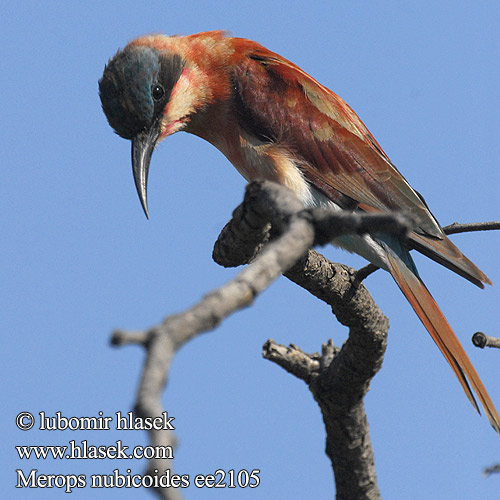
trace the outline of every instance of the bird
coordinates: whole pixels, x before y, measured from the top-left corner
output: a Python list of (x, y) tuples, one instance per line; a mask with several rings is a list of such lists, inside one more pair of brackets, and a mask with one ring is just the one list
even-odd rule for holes
[(409, 214), (416, 225), (406, 240), (388, 234), (343, 236), (331, 242), (335, 245), (360, 255), (377, 266), (389, 272), (448, 362), (474, 408), (480, 413), (474, 394), (479, 400), (493, 428), (500, 434), (500, 417), (486, 389), (456, 335), (420, 277), (410, 253), (414, 249), (482, 288), (492, 281), (451, 242), (419, 193), (411, 187), (351, 107), (341, 98), (289, 60), (251, 40), (233, 37), (224, 31), (208, 31), (186, 36), (155, 34), (138, 37), (121, 49), (109, 60), (99, 81), (99, 92), (102, 108), (110, 126), (120, 136), (131, 141), (133, 174), (136, 188), (144, 211), (148, 219), (147, 190), (148, 173), (154, 148), (169, 135), (183, 131), (199, 136), (220, 150), (247, 181), (260, 179), (273, 181), (289, 187), (307, 207), (318, 207), (367, 213), (399, 212)]

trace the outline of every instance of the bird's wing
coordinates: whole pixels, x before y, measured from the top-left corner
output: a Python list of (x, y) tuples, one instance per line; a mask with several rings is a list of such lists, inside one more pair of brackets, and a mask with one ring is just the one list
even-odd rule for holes
[[(234, 91), (234, 102), (240, 125), (247, 132), (262, 140), (268, 140), (285, 146), (294, 156), (305, 178), (318, 189), (335, 201), (342, 200), (342, 196), (364, 211), (399, 211), (410, 214), (416, 222), (415, 247), (431, 258), (457, 272), (479, 286), (488, 279), (447, 237), (419, 194), (414, 190), (391, 162), (380, 146), (356, 114), (339, 96), (320, 84), (297, 66), (278, 55), (256, 44), (232, 69), (232, 84)], [(346, 202), (344, 208), (352, 208), (352, 204)]]
[(402, 210), (413, 214), (423, 232), (438, 237), (443, 236), (440, 227), (419, 196), (392, 164), (387, 156), (355, 113), (340, 97), (321, 85), (292, 63), (271, 53), (266, 54), (261, 50), (253, 53), (235, 69), (234, 83), (243, 109), (240, 113), (246, 128), (250, 127), (255, 134), (269, 134), (271, 140), (287, 143), (296, 155), (305, 161), (301, 167), (305, 176), (315, 185), (326, 184), (355, 200), (360, 206), (380, 210)]

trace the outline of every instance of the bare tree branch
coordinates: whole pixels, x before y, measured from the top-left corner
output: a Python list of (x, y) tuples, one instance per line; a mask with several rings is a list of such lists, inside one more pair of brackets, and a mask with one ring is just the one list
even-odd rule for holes
[(491, 347), (496, 348), (500, 348), (500, 338), (489, 336), (482, 332), (477, 332), (472, 336), (472, 341), (473, 345), (479, 348)]
[(486, 222), (468, 223), (460, 224), (456, 222), (442, 228), (447, 235), (451, 234), (467, 232), (479, 231), (496, 230), (500, 230), (500, 221), (493, 221), (491, 222)]
[[(113, 345), (141, 344), (146, 350), (146, 357), (136, 397), (135, 412), (140, 417), (156, 417), (163, 413), (161, 397), (167, 383), (172, 360), (180, 346), (204, 332), (214, 329), (228, 315), (251, 304), (256, 296), (282, 274), (331, 306), (338, 320), (349, 328), (349, 338), (340, 349), (330, 341), (322, 346), (322, 353), (307, 354), (295, 345), (285, 347), (268, 340), (264, 346), (263, 355), (307, 383), (321, 409), (327, 433), (326, 451), (331, 461), (335, 476), (338, 500), (379, 499), (374, 460), (363, 401), (371, 380), (381, 366), (387, 340), (388, 322), (360, 281), (377, 269), (372, 265), (357, 271), (341, 265), (332, 263), (309, 247), (318, 244), (323, 244), (343, 234), (362, 234), (372, 232), (391, 232), (403, 237), (411, 230), (411, 221), (397, 214), (377, 214), (341, 213), (315, 209), (306, 210), (300, 201), (286, 188), (267, 182), (253, 182), (247, 188), (244, 201), (233, 213), (233, 218), (222, 231), (214, 247), (213, 257), (216, 262), (227, 267), (251, 263), (230, 282), (204, 296), (199, 303), (182, 313), (169, 316), (160, 324), (146, 331), (114, 331), (112, 339)], [(500, 223), (453, 224), (445, 228), (445, 233), (500, 229)], [(160, 476), (173, 468), (172, 458), (150, 460), (147, 473)], [(170, 430), (150, 432), (151, 444), (175, 447), (175, 437)], [(173, 488), (159, 488), (155, 492), (164, 500), (182, 500), (180, 490)]]
[[(167, 382), (172, 359), (179, 348), (197, 335), (214, 328), (231, 313), (251, 304), (256, 296), (274, 281), (282, 273), (330, 305), (340, 322), (349, 327), (349, 338), (341, 349), (329, 342), (323, 346), (321, 355), (305, 353), (295, 346), (285, 348), (270, 341), (264, 346), (265, 357), (276, 362), (306, 382), (320, 406), (327, 431), (327, 453), (332, 462), (336, 480), (338, 500), (380, 498), (376, 480), (374, 461), (363, 400), (371, 379), (380, 368), (386, 344), (388, 322), (360, 281), (356, 271), (341, 265), (333, 264), (313, 250), (307, 250), (314, 244), (323, 244), (342, 234), (388, 231), (403, 236), (411, 229), (411, 223), (400, 215), (341, 213), (314, 209), (305, 210), (301, 202), (286, 188), (267, 182), (254, 182), (247, 187), (245, 200), (235, 211), (232, 219), (223, 230), (214, 248), (214, 260), (222, 265), (231, 266), (252, 262), (230, 282), (206, 295), (199, 303), (182, 313), (169, 316), (160, 324), (144, 332), (115, 331), (112, 339), (113, 345), (140, 344), (146, 348), (146, 357), (136, 397), (135, 413), (142, 417), (155, 417), (162, 414), (161, 397)], [(150, 460), (148, 473), (159, 475), (172, 470), (172, 459)], [(175, 439), (171, 431), (151, 431), (151, 439), (154, 444), (174, 446)], [(157, 489), (158, 496), (167, 500), (179, 500), (183, 497), (177, 489)], [(268, 239), (269, 243), (262, 247), (262, 241)]]
[[(313, 228), (304, 218), (296, 217), (289, 220), (289, 230), (278, 240), (266, 247), (252, 265), (247, 267), (232, 281), (207, 295), (196, 305), (182, 313), (167, 317), (162, 323), (144, 332), (134, 332), (114, 331), (112, 339), (112, 345), (124, 345), (128, 343), (142, 343), (146, 349), (146, 357), (136, 397), (135, 412), (139, 417), (155, 417), (162, 414), (161, 396), (168, 381), (168, 375), (173, 357), (179, 348), (200, 333), (213, 329), (227, 316), (235, 311), (251, 304), (255, 296), (268, 286), (312, 244), (314, 236)], [(288, 196), (287, 192), (278, 190), (273, 185), (267, 190), (262, 190), (262, 195), (255, 197), (256, 187), (247, 189), (247, 204), (251, 204), (256, 215), (260, 211), (264, 221), (276, 208), (276, 203), (284, 206), (285, 210), (300, 212), (303, 208), (299, 201)], [(172, 471), (172, 461), (168, 459), (150, 460), (147, 474), (161, 474), (166, 470)], [(151, 431), (150, 436), (153, 444), (173, 445), (172, 431), (164, 431)], [(155, 490), (161, 498), (168, 500), (177, 500), (182, 498), (178, 490), (165, 488)], [(276, 226), (281, 222), (276, 220)]]

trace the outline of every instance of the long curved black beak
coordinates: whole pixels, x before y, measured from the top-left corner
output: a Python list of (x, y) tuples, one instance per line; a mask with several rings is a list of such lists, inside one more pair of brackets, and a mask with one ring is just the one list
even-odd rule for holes
[(149, 168), (152, 155), (154, 149), (157, 141), (160, 135), (160, 129), (159, 125), (154, 125), (150, 129), (142, 132), (132, 139), (132, 165), (135, 184), (145, 215), (149, 219), (147, 200), (147, 185)]

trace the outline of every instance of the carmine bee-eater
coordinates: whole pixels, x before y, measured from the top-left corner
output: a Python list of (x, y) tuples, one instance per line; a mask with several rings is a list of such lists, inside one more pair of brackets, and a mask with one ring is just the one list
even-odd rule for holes
[(362, 256), (391, 274), (450, 365), (472, 405), (479, 411), (472, 390), (476, 393), (494, 429), (500, 433), (500, 417), (484, 386), (452, 329), (419, 276), (408, 250), (415, 249), (482, 288), (491, 281), (448, 238), (420, 195), (409, 185), (353, 110), (339, 97), (291, 62), (253, 41), (229, 37), (220, 30), (182, 37), (178, 36), (151, 35), (135, 39), (110, 60), (99, 83), (102, 106), (111, 127), (122, 137), (132, 141), (132, 164), (135, 183), (144, 211), (148, 215), (146, 192), (149, 166), (153, 150), (159, 142), (175, 132), (185, 131), (203, 138), (218, 148), (247, 180), (265, 179), (281, 183), (292, 189), (305, 205), (371, 213), (397, 211), (409, 213), (418, 225), (406, 242), (390, 235), (341, 237), (332, 243)]

